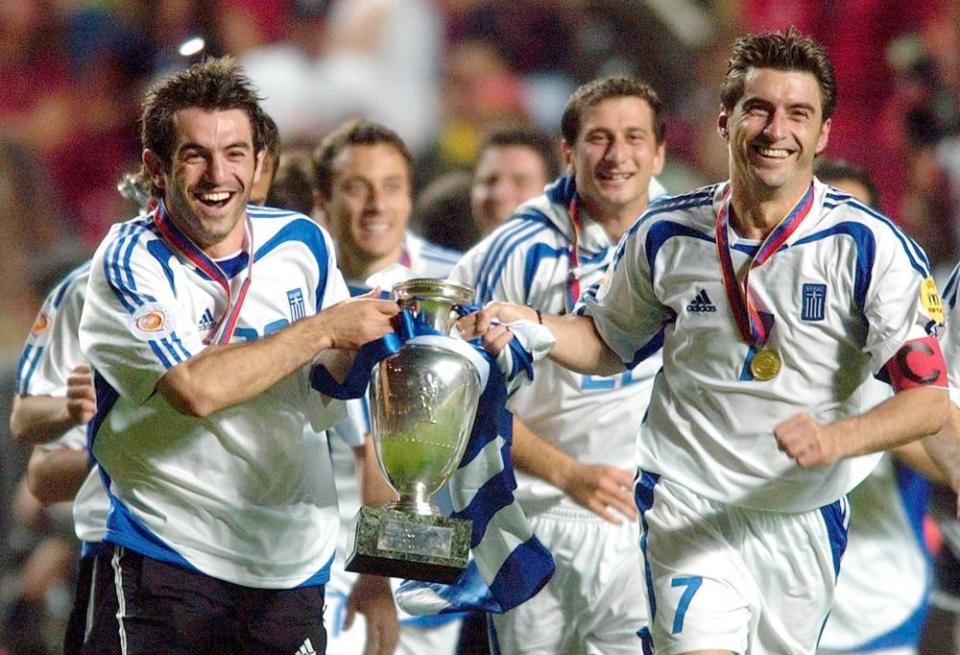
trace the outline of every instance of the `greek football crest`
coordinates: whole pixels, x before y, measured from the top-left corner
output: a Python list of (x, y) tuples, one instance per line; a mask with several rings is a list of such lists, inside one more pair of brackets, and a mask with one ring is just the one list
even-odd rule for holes
[(825, 317), (825, 309), (827, 289), (826, 284), (814, 283), (806, 283), (802, 285), (802, 297), (801, 320), (808, 321), (822, 321)]
[(290, 309), (291, 322), (304, 318), (305, 314), (305, 305), (302, 290), (299, 288), (287, 290), (287, 296)]

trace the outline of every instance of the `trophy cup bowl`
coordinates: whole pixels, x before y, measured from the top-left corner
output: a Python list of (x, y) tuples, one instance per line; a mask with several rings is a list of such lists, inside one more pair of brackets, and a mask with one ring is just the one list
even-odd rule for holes
[(469, 439), (481, 391), (480, 373), (462, 351), (471, 346), (448, 336), (456, 319), (456, 307), (473, 299), (472, 287), (438, 279), (416, 278), (395, 285), (392, 293), (402, 308), (408, 310), (417, 320), (444, 335), (409, 341), (396, 353), (385, 358), (374, 367), (370, 388), (372, 435), (379, 466), (399, 498), (379, 508), (361, 507), (345, 569), (352, 571), (435, 582), (453, 582), (467, 565), (471, 526), (469, 521), (444, 517), (429, 501), (457, 469)]

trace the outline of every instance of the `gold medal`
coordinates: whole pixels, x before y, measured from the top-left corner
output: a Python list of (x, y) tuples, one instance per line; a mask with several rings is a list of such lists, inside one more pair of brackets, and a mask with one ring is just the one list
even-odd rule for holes
[(751, 373), (756, 380), (763, 381), (768, 381), (775, 377), (779, 372), (781, 368), (781, 361), (779, 356), (776, 351), (770, 348), (763, 348), (754, 356), (750, 363), (749, 368)]

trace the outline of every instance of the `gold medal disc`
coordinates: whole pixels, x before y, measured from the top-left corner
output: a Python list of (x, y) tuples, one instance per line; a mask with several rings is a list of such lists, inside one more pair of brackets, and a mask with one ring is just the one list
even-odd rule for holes
[(758, 351), (750, 363), (749, 368), (751, 373), (756, 380), (763, 381), (768, 381), (775, 377), (779, 372), (781, 368), (781, 361), (777, 352), (769, 348), (765, 348)]

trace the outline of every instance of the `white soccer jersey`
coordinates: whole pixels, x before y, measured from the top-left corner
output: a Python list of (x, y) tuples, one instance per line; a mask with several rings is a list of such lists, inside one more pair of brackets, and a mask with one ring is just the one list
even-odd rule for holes
[[(73, 368), (86, 362), (80, 347), (78, 336), (80, 321), (89, 274), (90, 265), (88, 261), (73, 271), (56, 286), (44, 302), (24, 349), (18, 373), (18, 393), (26, 395), (39, 395), (66, 396), (67, 380)], [(99, 469), (95, 466), (74, 499), (73, 512), (75, 531), (79, 540), (90, 543), (100, 542), (104, 537), (109, 500), (99, 478)], [(59, 438), (43, 447), (50, 449), (63, 447), (78, 450), (87, 450), (87, 425), (81, 425), (70, 429)]]
[[(89, 272), (89, 261), (72, 271), (49, 293), (40, 310), (24, 346), (18, 365), (16, 388), (17, 394), (30, 396), (45, 395), (65, 397), (67, 392), (67, 379), (75, 367), (87, 363), (80, 349), (77, 334)], [(76, 426), (66, 432), (49, 446), (63, 446), (78, 450), (86, 448), (86, 426)]]
[(459, 259), (462, 253), (439, 246), (426, 240), (412, 232), (408, 231), (405, 236), (404, 243), (404, 258), (413, 276), (418, 277), (446, 278)]
[[(94, 256), (80, 331), (80, 345), (96, 370), (98, 411), (93, 430), (93, 453), (110, 480), (112, 501), (107, 540), (157, 559), (192, 568), (222, 580), (256, 588), (287, 588), (326, 582), (337, 536), (338, 522), (331, 467), (324, 438), (304, 433), (307, 418), (320, 431), (343, 417), (342, 404), (311, 391), (307, 366), (255, 398), (200, 419), (177, 413), (154, 388), (169, 368), (203, 351), (206, 338), (228, 310), (226, 293), (208, 272), (215, 269), (201, 257), (192, 262), (159, 236), (155, 214), (114, 226)], [(251, 280), (231, 341), (236, 343), (266, 335), (347, 297), (329, 236), (310, 219), (294, 212), (251, 206), (246, 209), (252, 226), (252, 267), (245, 252), (217, 263), (230, 280), (234, 299), (242, 281)]]
[(960, 264), (958, 264), (950, 275), (943, 291), (943, 300), (946, 317), (946, 328), (940, 336), (940, 343), (944, 358), (947, 364), (951, 399), (955, 404), (960, 405), (960, 302)]
[[(602, 338), (627, 364), (638, 360), (663, 336), (663, 369), (657, 380), (639, 446), (641, 465), (713, 500), (753, 508), (797, 512), (825, 506), (849, 491), (870, 471), (877, 457), (843, 460), (831, 466), (799, 469), (791, 458), (778, 450), (772, 427), (798, 412), (808, 412), (816, 421), (829, 422), (861, 411), (862, 401), (857, 390), (870, 375), (878, 373), (905, 341), (926, 337), (937, 329), (938, 303), (926, 259), (920, 248), (885, 218), (849, 197), (815, 181), (812, 210), (777, 253), (749, 275), (750, 290), (759, 311), (773, 315), (774, 323), (768, 343), (782, 357), (782, 371), (770, 381), (753, 380), (746, 363), (753, 350), (740, 337), (725, 290), (715, 244), (715, 225), (725, 185), (714, 185), (655, 203), (620, 243), (610, 277), (594, 292), (585, 294), (583, 311), (591, 315)], [(734, 267), (740, 271), (759, 244), (729, 232)]]
[(918, 645), (926, 612), (930, 578), (930, 566), (922, 531), (930, 484), (918, 473), (898, 463), (889, 455), (885, 455), (872, 473), (849, 494), (851, 513), (848, 540), (836, 589), (833, 606), (820, 640), (820, 647), (827, 650), (864, 652), (876, 649)]
[[(451, 278), (475, 286), (477, 303), (499, 300), (528, 305), (550, 314), (564, 313), (571, 267), (570, 250), (576, 241), (580, 265), (573, 271), (582, 290), (600, 281), (615, 251), (602, 225), (581, 213), (582, 225), (577, 240), (568, 208), (575, 192), (573, 177), (564, 177), (547, 187), (545, 194), (522, 205), (514, 216), (466, 254), (451, 274)], [(636, 464), (636, 443), (655, 375), (660, 366), (660, 355), (654, 355), (629, 371), (608, 378), (572, 372), (547, 359), (537, 363), (532, 384), (519, 388), (510, 401), (511, 411), (535, 433), (583, 463), (615, 465), (632, 469)], [(516, 498), (529, 510), (536, 500), (548, 505), (564, 502), (578, 508), (559, 488), (518, 470)], [(662, 194), (663, 190), (654, 180), (651, 185), (651, 197)]]

